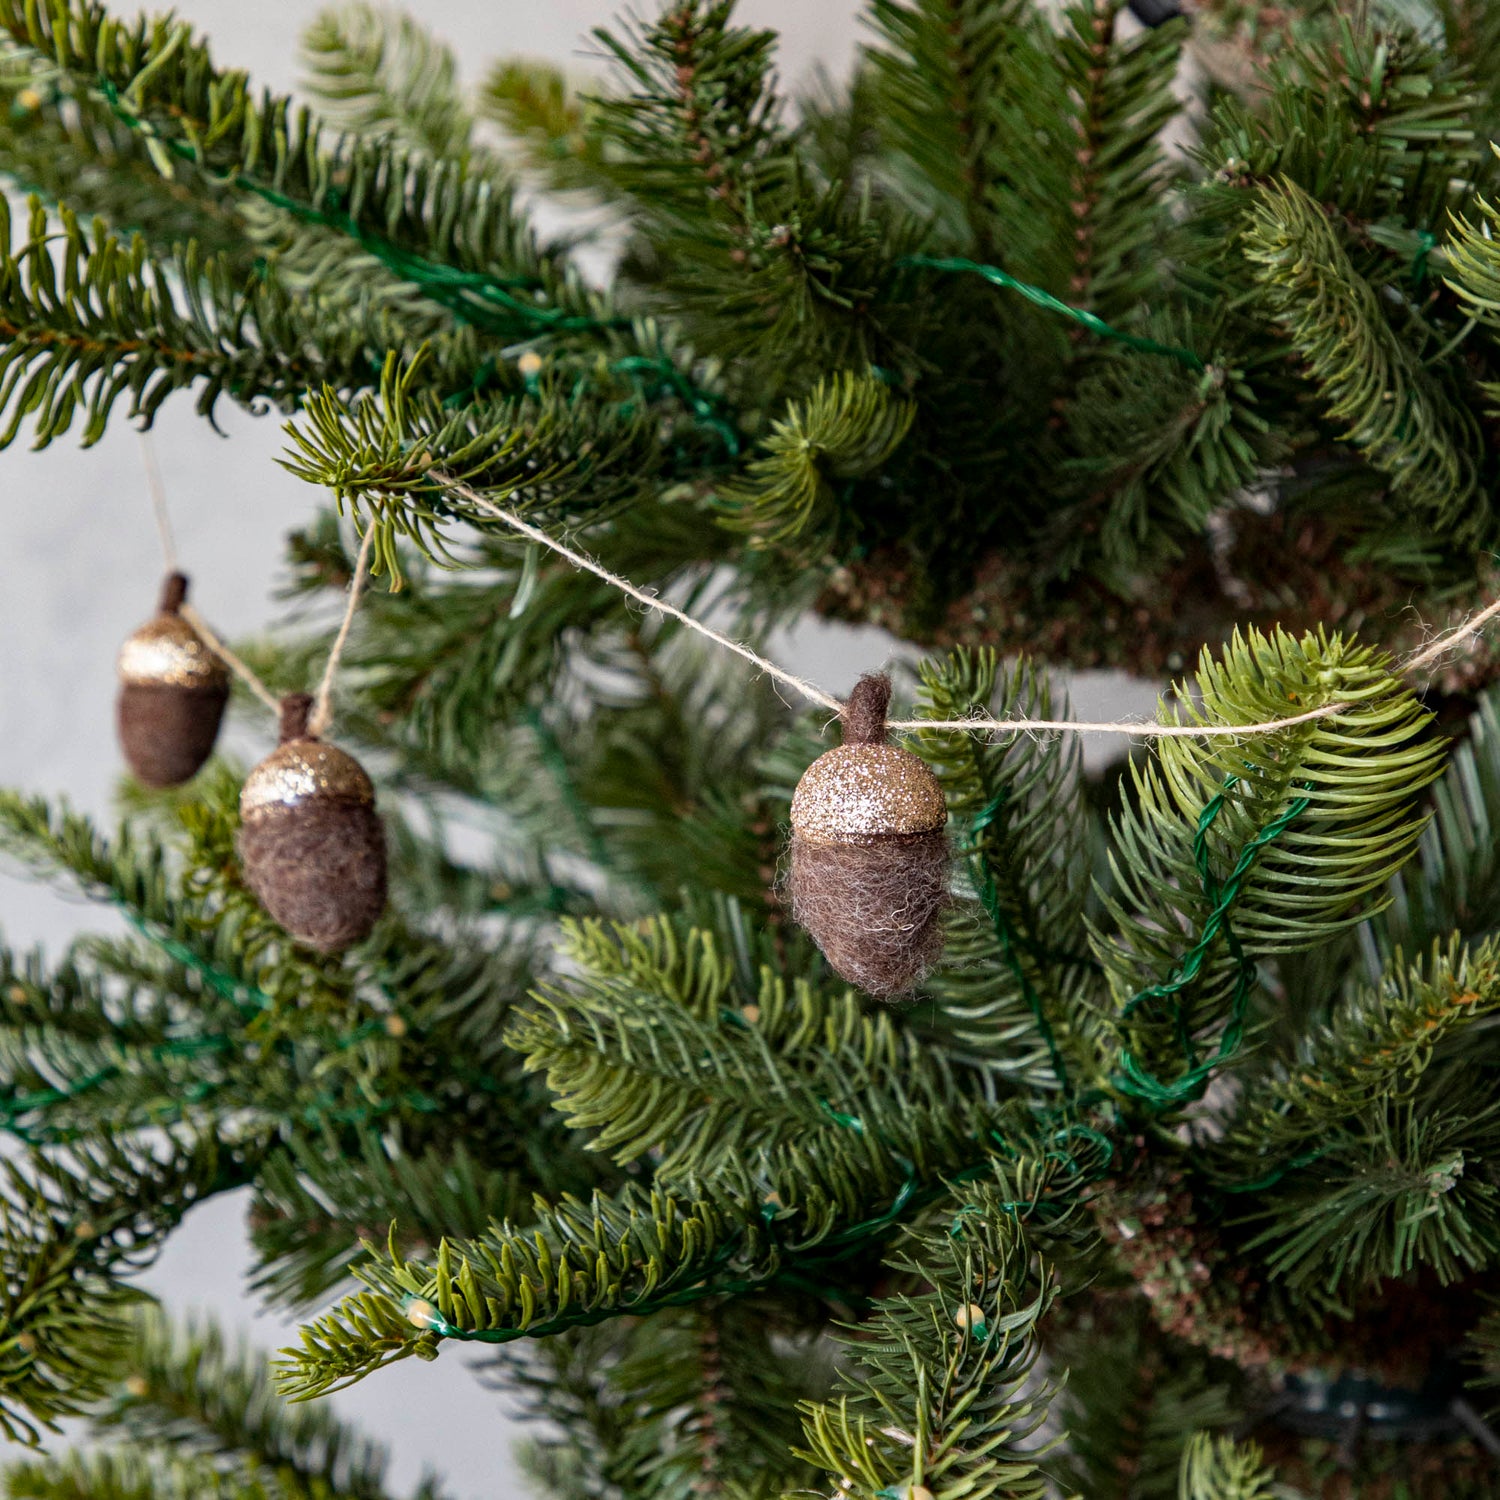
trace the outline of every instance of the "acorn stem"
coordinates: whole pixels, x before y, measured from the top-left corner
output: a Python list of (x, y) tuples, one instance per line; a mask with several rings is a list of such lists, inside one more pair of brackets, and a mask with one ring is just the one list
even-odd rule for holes
[(176, 570), (167, 574), (163, 582), (158, 608), (161, 613), (177, 614), (187, 597), (189, 582), (188, 576)]
[(291, 693), (283, 696), (280, 701), (280, 743), (296, 740), (316, 738), (309, 733), (308, 725), (314, 701), (312, 695), (304, 693)]
[(887, 737), (887, 713), (892, 691), (891, 678), (884, 673), (863, 675), (850, 694), (841, 714), (844, 745), (873, 745), (886, 743)]

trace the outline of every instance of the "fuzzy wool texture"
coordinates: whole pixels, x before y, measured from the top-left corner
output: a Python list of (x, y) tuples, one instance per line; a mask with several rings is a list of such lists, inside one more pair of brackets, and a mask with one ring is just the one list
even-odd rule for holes
[(227, 685), (193, 686), (178, 684), (126, 683), (120, 688), (117, 700), (117, 731), (123, 753), (136, 779), (148, 788), (163, 789), (181, 785), (197, 774), (214, 750), (230, 691)]
[(892, 693), (892, 679), (885, 673), (863, 674), (843, 707), (840, 717), (843, 743), (847, 745), (882, 744), (888, 739), (887, 716)]
[(387, 883), (386, 843), (380, 816), (373, 806), (341, 798), (316, 797), (296, 803), (259, 809), (243, 826), (239, 836), (239, 853), (246, 881), (269, 915), (295, 939), (323, 952), (336, 952), (368, 936), (385, 908)]
[(837, 975), (879, 999), (895, 999), (912, 990), (940, 956), (943, 944), (942, 917), (948, 903), (949, 844), (943, 831), (920, 834), (873, 836), (859, 842), (823, 843), (792, 835), (788, 889), (794, 918), (810, 933)]
[[(943, 916), (948, 904), (949, 843), (941, 827), (922, 832), (852, 833), (813, 836), (797, 827), (796, 800), (786, 889), (794, 919), (808, 931), (837, 975), (876, 998), (895, 999), (911, 991), (937, 960), (943, 947)], [(886, 717), (893, 685), (886, 674), (865, 674), (852, 691), (841, 715), (844, 746), (883, 745), (887, 738)], [(920, 766), (920, 774), (930, 779), (939, 813), (943, 800), (931, 772)]]
[[(353, 760), (335, 749), (332, 753), (354, 776), (364, 794), (359, 797), (338, 794), (325, 782), (314, 795), (260, 805), (245, 813), (237, 844), (246, 881), (268, 914), (296, 940), (324, 952), (336, 952), (368, 937), (382, 913), (387, 900), (387, 853), (383, 823), (369, 795), (368, 779)], [(315, 701), (311, 695), (295, 692), (280, 699), (280, 750), (299, 741), (321, 749), (308, 727)], [(274, 752), (247, 780), (247, 788), (276, 761)]]

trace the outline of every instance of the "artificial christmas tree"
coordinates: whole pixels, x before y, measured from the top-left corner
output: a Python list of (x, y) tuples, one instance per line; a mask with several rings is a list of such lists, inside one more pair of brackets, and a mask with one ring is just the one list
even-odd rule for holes
[[(313, 601), (376, 574), (348, 636), (338, 736), (378, 783), (383, 832), (361, 782), (338, 815), (384, 845), (390, 908), (362, 886), (348, 951), (263, 910), (257, 799), (224, 762), (132, 809), (111, 838), (56, 802), (0, 797), (0, 846), (124, 912), (133, 936), (85, 941), (59, 958), (0, 953), (0, 1074), (6, 1130), (0, 1425), (24, 1442), (86, 1413), (108, 1445), (10, 1467), (12, 1495), (381, 1496), (377, 1457), (307, 1401), (401, 1359), (484, 1345), (542, 1417), (529, 1461), (556, 1496), (1143, 1497), (1490, 1496), (1500, 1481), (1486, 1387), (1500, 1376), (1500, 953), (1500, 696), (1479, 608), (1496, 592), (1500, 267), (1490, 200), (1500, 119), (1500, 25), (1478, 0), (1140, 8), (1146, 29), (1110, 0), (1046, 11), (1015, 0), (871, 0), (869, 43), (850, 82), (790, 103), (772, 78), (773, 41), (712, 0), (683, 0), (598, 38), (614, 69), (589, 95), (543, 67), (503, 63), (469, 96), (449, 53), (416, 22), (357, 7), (318, 18), (306, 44), (313, 112), (222, 70), (182, 21), (118, 21), (88, 0), (0, 0), (0, 168), (31, 206), (5, 210), (0, 271), (0, 436), (87, 440), (184, 392), (287, 415), (287, 466), (338, 500), (290, 541), (292, 592)], [(794, 796), (840, 704), (763, 658), (770, 630), (808, 611), (883, 624), (930, 651), (890, 719), (923, 805), (825, 827), (804, 802), (796, 833), (881, 857), (880, 910), (822, 881), (813, 926), (846, 975), (909, 918), (913, 960), (885, 1004), (841, 982), (788, 907), (777, 869)], [(307, 1318), (277, 1376), (141, 1309), (131, 1280), (196, 1202), (247, 1188), (258, 1294)], [(1138, 756), (1090, 780), (1047, 669), (1103, 662), (1183, 674)], [(607, 289), (528, 229), (520, 189), (583, 198), (609, 217), (620, 255)], [(244, 653), (276, 693), (304, 688), (329, 640), (296, 623)], [(865, 687), (844, 713), (866, 761), (887, 722)], [(900, 839), (924, 840), (907, 909), (891, 893)], [(746, 654), (820, 705), (800, 714), (755, 679)], [(297, 890), (339, 897), (282, 841)]]

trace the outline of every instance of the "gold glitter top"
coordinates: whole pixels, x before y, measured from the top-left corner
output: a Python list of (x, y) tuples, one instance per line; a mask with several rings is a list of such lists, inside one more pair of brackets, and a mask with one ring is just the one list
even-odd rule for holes
[(229, 680), (228, 668), (205, 644), (186, 620), (174, 613), (162, 613), (128, 637), (121, 648), (117, 662), (118, 680), (127, 685), (201, 687), (226, 687)]
[(251, 771), (243, 786), (240, 798), (241, 818), (247, 821), (259, 810), (280, 806), (292, 806), (316, 797), (330, 797), (372, 806), (375, 792), (367, 774), (354, 758), (338, 748), (315, 739), (295, 739), (282, 744)]
[(792, 798), (791, 819), (794, 832), (814, 842), (834, 843), (880, 835), (909, 835), (937, 831), (946, 824), (947, 813), (942, 789), (927, 764), (911, 753), (891, 744), (857, 744), (839, 746), (822, 754), (803, 775)]

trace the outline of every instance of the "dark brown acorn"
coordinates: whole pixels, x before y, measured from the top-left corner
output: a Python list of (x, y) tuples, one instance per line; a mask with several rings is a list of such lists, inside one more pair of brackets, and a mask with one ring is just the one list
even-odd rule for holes
[(280, 745), (248, 775), (241, 792), (239, 850), (246, 881), (269, 915), (294, 938), (323, 952), (337, 951), (368, 936), (384, 909), (386, 898), (386, 844), (371, 781), (353, 757), (308, 732), (312, 698), (297, 693), (282, 699)]
[(806, 928), (839, 976), (873, 995), (888, 999), (908, 992), (935, 961), (942, 947), (942, 916), (947, 904), (948, 843), (943, 831), (947, 815), (942, 789), (931, 771), (916, 755), (886, 742), (886, 714), (892, 685), (885, 675), (865, 675), (854, 689), (842, 713), (844, 743), (820, 756), (803, 775), (793, 796), (789, 890), (794, 918)]
[(194, 776), (213, 751), (229, 695), (229, 670), (179, 612), (186, 597), (189, 579), (175, 571), (166, 577), (157, 616), (130, 636), (119, 652), (117, 670), (121, 686), (117, 702), (118, 735), (126, 760), (137, 779), (150, 788), (166, 788), (180, 785)]

